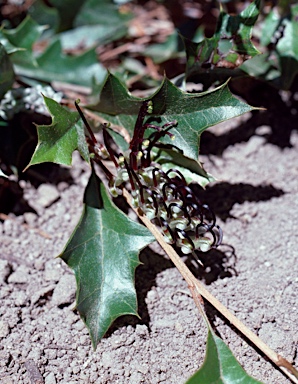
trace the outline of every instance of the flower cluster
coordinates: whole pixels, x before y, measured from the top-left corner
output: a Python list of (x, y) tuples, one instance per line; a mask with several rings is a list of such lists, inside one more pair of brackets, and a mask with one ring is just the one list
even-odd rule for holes
[[(221, 243), (222, 239), (222, 231), (216, 224), (215, 216), (207, 204), (203, 204), (193, 191), (193, 184), (188, 184), (182, 173), (177, 169), (163, 170), (160, 164), (155, 161), (156, 153), (155, 148), (174, 147), (160, 142), (160, 139), (165, 136), (174, 137), (170, 130), (178, 124), (175, 120), (162, 126), (162, 127), (150, 124), (144, 124), (145, 115), (152, 111), (152, 101), (147, 101), (142, 104), (135, 126), (134, 133), (128, 152), (122, 153), (115, 153), (110, 146), (111, 137), (105, 127), (103, 131), (104, 145), (98, 144), (91, 130), (89, 130), (94, 153), (97, 154), (96, 160), (102, 167), (108, 177), (111, 194), (115, 197), (122, 194), (122, 187), (129, 183), (133, 200), (133, 205), (144, 213), (151, 220), (161, 227), (165, 240), (169, 243), (176, 245), (185, 254), (194, 254), (198, 250), (205, 252)], [(107, 158), (113, 161), (116, 171), (116, 176), (112, 174), (104, 165), (100, 159)], [(144, 132), (149, 128), (154, 130), (148, 138), (144, 138)], [(76, 105), (85, 123), (88, 127), (86, 120)]]

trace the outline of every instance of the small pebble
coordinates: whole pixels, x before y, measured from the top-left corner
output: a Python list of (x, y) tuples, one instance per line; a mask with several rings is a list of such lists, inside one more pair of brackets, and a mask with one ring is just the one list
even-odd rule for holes
[(72, 303), (74, 301), (75, 297), (76, 286), (75, 283), (75, 278), (73, 275), (67, 274), (62, 276), (59, 282), (54, 290), (52, 299), (52, 303), (57, 306), (64, 304)]
[(38, 193), (37, 203), (41, 206), (45, 208), (51, 206), (54, 202), (58, 200), (60, 196), (59, 192), (55, 186), (46, 184), (41, 184), (37, 191)]
[(2, 320), (0, 320), (0, 338), (4, 338), (8, 336), (10, 331), (9, 328), (9, 326), (7, 322)]

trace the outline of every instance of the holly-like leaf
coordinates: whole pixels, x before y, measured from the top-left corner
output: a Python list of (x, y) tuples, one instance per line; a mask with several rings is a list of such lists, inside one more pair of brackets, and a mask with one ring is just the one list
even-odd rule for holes
[(203, 167), (200, 162), (194, 160), (189, 158), (174, 150), (169, 149), (158, 152), (156, 156), (155, 161), (161, 165), (163, 171), (166, 172), (173, 168), (177, 169), (181, 172), (188, 183), (192, 182), (197, 183), (204, 188), (207, 184), (215, 180), (213, 176), (205, 171)]
[(295, 78), (298, 74), (298, 24), (297, 20), (298, 16), (298, 5), (292, 5), (288, 4), (288, 14), (280, 16), (275, 8), (272, 10), (264, 21), (261, 44), (269, 46), (269, 50), (262, 55), (253, 58), (242, 65), (240, 68), (251, 76), (254, 76), (269, 82), (277, 88), (289, 90)]
[(72, 161), (72, 152), (77, 149), (85, 161), (89, 162), (89, 153), (84, 131), (83, 124), (79, 114), (76, 112), (71, 112), (52, 99), (44, 96), (45, 103), (52, 117), (52, 125), (43, 125), (37, 126), (38, 138), (38, 143), (29, 165), (26, 168), (32, 165), (45, 162), (52, 162), (65, 165), (71, 165)]
[(120, 316), (129, 314), (137, 316), (137, 301), (134, 280), (135, 269), (140, 264), (138, 256), (139, 252), (154, 240), (147, 228), (131, 220), (113, 204), (100, 180), (93, 171), (86, 189), (84, 199), (84, 208), (81, 218), (68, 243), (60, 256), (75, 273), (77, 285), (76, 306), (89, 331), (94, 349), (116, 318)]
[[(156, 122), (160, 125), (177, 120), (178, 125), (170, 130), (175, 136), (175, 140), (166, 137), (163, 142), (175, 145), (181, 150), (185, 156), (197, 161), (199, 150), (199, 139), (201, 134), (209, 127), (252, 110), (254, 108), (241, 101), (232, 95), (228, 88), (227, 83), (210, 92), (198, 93), (186, 93), (182, 91), (165, 78), (158, 90), (151, 96), (146, 99), (153, 101), (153, 113), (147, 118), (147, 122), (151, 123)], [(132, 137), (136, 119), (141, 105), (144, 99), (137, 98), (131, 95), (123, 84), (114, 76), (110, 74), (107, 78), (100, 95), (100, 101), (95, 105), (87, 107), (98, 112), (105, 119), (113, 124), (119, 125), (125, 127)]]
[(11, 59), (14, 65), (36, 67), (36, 61), (32, 49), (34, 42), (38, 40), (42, 33), (46, 28), (45, 26), (40, 26), (33, 20), (29, 17), (27, 17), (14, 29), (4, 29), (0, 30), (0, 36), (1, 42), (9, 53), (11, 54)]
[(57, 9), (59, 17), (59, 22), (57, 30), (57, 32), (61, 32), (70, 29), (74, 26), (73, 24), (76, 16), (86, 0), (62, 0), (64, 1), (56, 0), (51, 0), (48, 2), (51, 7), (55, 7)]
[(223, 81), (232, 76), (238, 76), (244, 73), (236, 69), (243, 63), (243, 61), (260, 53), (255, 47), (251, 41), (252, 29), (259, 15), (260, 4), (260, 0), (256, 0), (238, 15), (232, 16), (221, 10), (215, 34), (210, 38), (204, 38), (201, 42), (197, 43), (191, 41), (183, 37), (186, 51), (187, 59), (186, 78), (198, 81), (203, 83), (205, 90), (215, 82)]
[(0, 101), (4, 95), (11, 87), (14, 81), (14, 73), (12, 64), (6, 51), (2, 44), (0, 42)]
[(40, 80), (66, 82), (91, 87), (95, 80), (99, 83), (103, 81), (106, 75), (106, 70), (98, 62), (95, 50), (89, 50), (78, 56), (72, 56), (66, 55), (62, 52), (62, 48), (60, 40), (55, 40), (36, 60), (37, 68), (25, 67), (16, 66), (16, 70), (20, 72), (23, 76), (33, 77)]
[[(117, 5), (113, 1), (109, 0), (85, 0), (79, 12), (74, 19), (74, 29), (65, 32), (60, 35), (63, 47), (66, 48), (73, 48), (78, 46), (78, 44), (82, 44), (86, 47), (94, 46), (96, 44), (106, 44), (125, 36), (128, 30), (128, 21), (132, 18), (132, 14), (128, 12), (120, 12)], [(55, 0), (57, 7), (61, 7), (61, 13), (64, 13), (62, 8), (65, 7), (64, 2), (57, 0)]]
[(209, 328), (207, 340), (207, 347), (205, 360), (202, 366), (185, 384), (233, 384), (237, 383), (246, 384), (262, 384), (261, 382), (254, 379), (245, 372), (232, 353), (226, 344)]
[(234, 52), (245, 55), (254, 56), (260, 53), (253, 44), (251, 40), (252, 33), (252, 29), (256, 22), (258, 18), (260, 10), (261, 0), (255, 0), (245, 9), (238, 15), (234, 16), (224, 13), (226, 12), (221, 11), (217, 28), (215, 35), (216, 36), (223, 40), (229, 41), (232, 45), (231, 50)]
[(98, 62), (95, 50), (89, 50), (78, 56), (70, 56), (63, 53), (60, 40), (53, 41), (42, 54), (36, 56), (33, 51), (33, 46), (40, 36), (45, 27), (39, 25), (28, 16), (17, 28), (9, 30), (0, 30), (0, 42), (11, 52), (11, 58), (16, 74), (29, 77), (48, 82), (55, 81), (66, 82), (91, 87), (95, 79), (97, 83), (103, 81), (106, 74), (106, 70)]

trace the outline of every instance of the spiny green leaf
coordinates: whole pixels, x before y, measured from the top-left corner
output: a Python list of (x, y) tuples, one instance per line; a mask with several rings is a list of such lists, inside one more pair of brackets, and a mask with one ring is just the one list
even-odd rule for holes
[(35, 56), (34, 58), (32, 49), (34, 42), (38, 40), (42, 32), (46, 27), (38, 25), (36, 22), (29, 17), (26, 17), (19, 25), (17, 28), (8, 30), (4, 29), (0, 29), (0, 40), (6, 49), (8, 53), (10, 53), (13, 64), (18, 65), (28, 66), (35, 67), (36, 65)]
[(205, 90), (215, 82), (224, 81), (229, 77), (234, 76), (238, 76), (243, 73), (236, 68), (245, 60), (250, 56), (254, 56), (260, 53), (255, 47), (251, 40), (252, 29), (259, 15), (260, 4), (260, 0), (256, 0), (238, 15), (234, 16), (227, 14), (221, 10), (215, 34), (210, 38), (204, 38), (201, 42), (196, 43), (182, 37), (185, 45), (187, 60), (186, 77), (203, 83)]
[(76, 16), (86, 0), (62, 0), (64, 1), (56, 0), (51, 0), (50, 5), (58, 10), (59, 18), (59, 23), (57, 32), (61, 32), (70, 29), (75, 26), (73, 24)]
[[(255, 76), (269, 82), (276, 87), (282, 89), (289, 89), (298, 73), (298, 24), (297, 20), (298, 16), (298, 5), (289, 5), (288, 9), (290, 13), (280, 17), (275, 9), (270, 12), (264, 22), (261, 43), (265, 45), (271, 44), (270, 51), (263, 54), (260, 58), (256, 57), (244, 63), (240, 68), (251, 76)], [(280, 38), (277, 37), (279, 34)]]
[[(75, 28), (59, 35), (61, 39), (64, 48), (74, 48), (83, 43), (86, 48), (97, 44), (106, 44), (122, 37), (127, 33), (128, 27), (128, 21), (132, 18), (132, 14), (125, 12), (120, 12), (117, 5), (111, 0), (86, 0), (77, 14), (74, 23)], [(58, 3), (62, 3), (58, 0), (54, 0)]]
[(131, 220), (112, 203), (102, 183), (93, 171), (85, 192), (83, 213), (79, 222), (63, 252), (60, 256), (75, 273), (77, 285), (77, 308), (89, 331), (94, 349), (116, 318), (128, 314), (137, 315), (137, 301), (134, 280), (135, 269), (139, 264), (138, 253), (155, 239), (146, 228)]
[(245, 372), (225, 343), (213, 333), (213, 331), (209, 328), (207, 340), (207, 346), (205, 360), (202, 366), (185, 384), (258, 384), (262, 384), (261, 382), (254, 379)]
[(0, 30), (0, 39), (3, 45), (8, 47), (11, 52), (11, 60), (15, 67), (16, 74), (31, 77), (39, 80), (51, 82), (52, 81), (61, 81), (91, 87), (95, 80), (98, 82), (102, 82), (106, 74), (106, 70), (98, 62), (95, 50), (89, 50), (78, 56), (69, 56), (63, 53), (60, 40), (53, 41), (42, 54), (36, 57), (33, 52), (33, 45), (40, 36), (45, 27), (39, 25), (28, 16), (16, 29), (8, 30)]
[(14, 81), (14, 73), (12, 64), (6, 51), (2, 44), (0, 42), (0, 101), (4, 95), (11, 87)]
[(49, 30), (47, 30), (47, 36), (52, 36), (56, 31), (56, 36), (60, 39), (63, 49), (74, 49), (83, 44), (86, 49), (93, 47), (97, 44), (106, 44), (121, 38), (126, 35), (128, 29), (127, 22), (131, 19), (132, 15), (127, 12), (120, 12), (117, 5), (111, 0), (83, 0), (68, 0), (64, 1), (56, 0), (51, 1), (51, 7), (45, 5), (45, 2), (41, 0), (36, 0), (33, 7), (29, 8), (28, 13), (40, 24), (50, 24)]
[(14, 29), (3, 29), (1, 32), (6, 38), (13, 46), (25, 49), (31, 52), (33, 44), (37, 41), (41, 34), (47, 27), (38, 25), (36, 22), (29, 17), (27, 17)]
[[(183, 151), (184, 155), (197, 161), (199, 150), (199, 140), (201, 133), (209, 127), (218, 123), (240, 115), (252, 110), (252, 107), (234, 97), (230, 92), (226, 84), (223, 85), (210, 92), (189, 94), (182, 91), (165, 78), (159, 89), (151, 96), (146, 100), (152, 100), (153, 104), (153, 112), (147, 120), (151, 123), (156, 122), (160, 125), (177, 120), (178, 125), (170, 131), (175, 135), (175, 139), (165, 138), (164, 142), (175, 145)], [(132, 136), (134, 127), (139, 109), (144, 99), (133, 97), (122, 83), (114, 76), (110, 74), (107, 78), (100, 95), (100, 101), (95, 105), (87, 107), (98, 112), (101, 116), (111, 123), (125, 127)]]
[(106, 75), (106, 70), (98, 63), (96, 54), (94, 50), (89, 50), (78, 56), (69, 56), (64, 54), (62, 51), (61, 41), (57, 40), (52, 43), (36, 60), (37, 68), (26, 68), (17, 66), (17, 68), (23, 75), (33, 77), (40, 80), (66, 82), (91, 87), (94, 81), (101, 83)]
[(232, 51), (242, 54), (253, 56), (260, 53), (255, 47), (251, 41), (252, 29), (256, 22), (258, 18), (260, 10), (261, 0), (255, 0), (245, 9), (238, 15), (234, 16), (229, 15), (222, 11), (221, 12), (215, 35), (221, 39), (225, 39), (229, 40), (232, 44)]
[(89, 152), (85, 137), (84, 128), (80, 117), (77, 112), (71, 112), (52, 99), (44, 96), (45, 103), (52, 117), (52, 125), (43, 125), (37, 126), (38, 136), (38, 143), (31, 160), (27, 168), (32, 165), (45, 162), (52, 162), (67, 165), (71, 165), (72, 161), (72, 152), (77, 149), (85, 160), (89, 163)]
[(164, 150), (158, 151), (156, 155), (155, 161), (160, 164), (164, 172), (166, 172), (173, 168), (179, 170), (183, 175), (188, 183), (194, 182), (197, 183), (204, 188), (207, 184), (215, 180), (213, 176), (206, 172), (200, 162), (196, 161), (185, 156), (175, 150), (167, 149), (168, 150)]

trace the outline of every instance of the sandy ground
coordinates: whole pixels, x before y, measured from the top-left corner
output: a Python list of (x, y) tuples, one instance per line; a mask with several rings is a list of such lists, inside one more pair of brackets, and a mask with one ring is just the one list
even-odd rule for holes
[[(68, 267), (59, 259), (53, 258), (61, 252), (81, 213), (83, 191), (89, 177), (89, 169), (75, 153), (73, 169), (46, 167), (48, 182), (35, 187), (28, 181), (21, 181), (25, 200), (37, 213), (27, 212), (17, 216), (12, 214), (0, 224), (1, 241), (0, 248), (0, 384), (73, 383), (124, 384), (181, 384), (197, 370), (204, 358), (206, 329), (188, 292), (186, 283), (161, 250), (155, 245), (141, 253), (142, 266), (138, 267), (136, 274), (140, 319), (129, 316), (119, 318), (94, 352), (86, 328), (74, 310), (75, 279)], [(298, 135), (296, 130), (291, 130), (286, 145), (279, 146), (273, 139), (272, 126), (250, 114), (242, 118), (214, 127), (203, 136), (201, 160), (218, 181), (208, 188), (204, 197), (215, 210), (224, 233), (224, 245), (203, 256), (205, 268), (198, 268), (188, 259), (189, 265), (212, 293), (274, 350), (298, 366), (298, 324), (297, 307), (298, 269), (297, 254), (298, 232), (298, 151)], [(211, 306), (207, 305), (207, 313), (218, 332), (247, 371), (256, 378), (268, 384), (286, 384), (291, 382), (232, 328)]]

